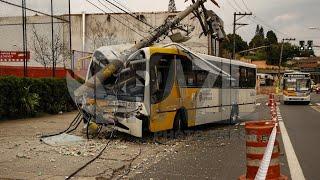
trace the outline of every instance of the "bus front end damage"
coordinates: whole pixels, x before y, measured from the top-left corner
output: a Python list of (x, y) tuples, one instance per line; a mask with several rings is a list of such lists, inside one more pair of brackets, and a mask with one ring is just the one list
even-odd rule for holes
[(145, 127), (146, 122), (149, 112), (146, 107), (144, 100), (146, 88), (146, 62), (143, 50), (138, 51), (129, 57), (129, 62), (120, 64), (121, 62), (116, 50), (106, 46), (100, 48), (94, 52), (88, 71), (86, 82), (76, 90), (75, 95), (78, 100), (78, 106), (82, 112), (84, 119), (85, 127), (89, 127), (93, 132), (98, 131), (101, 126), (108, 126), (119, 131), (130, 134), (137, 137), (142, 137), (143, 128)]
[(85, 103), (81, 106), (81, 110), (84, 115), (83, 120), (86, 126), (90, 126), (92, 133), (98, 132), (98, 126), (103, 126), (110, 127), (115, 130), (126, 133), (132, 135), (136, 137), (142, 137), (143, 131), (146, 125), (148, 114), (146, 109), (143, 103), (137, 102), (113, 101), (108, 101), (100, 102), (103, 100), (98, 100), (95, 104), (93, 99), (91, 99), (92, 103)]

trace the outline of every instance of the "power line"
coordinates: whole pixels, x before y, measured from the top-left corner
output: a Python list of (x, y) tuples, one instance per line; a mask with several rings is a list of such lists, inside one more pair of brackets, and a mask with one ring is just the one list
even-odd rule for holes
[(237, 0), (233, 0), (234, 4), (235, 2), (236, 7), (237, 7), (243, 12), (245, 12), (245, 10), (241, 8), (241, 6), (235, 1)]
[[(99, 3), (107, 9), (111, 11), (112, 13), (116, 13), (116, 12), (107, 6), (99, 0), (98, 1)], [(136, 25), (127, 19), (125, 18), (124, 18), (121, 16), (119, 16), (121, 19), (125, 21), (134, 26)]]
[[(117, 21), (121, 24), (128, 28), (140, 36), (144, 38), (145, 38), (145, 37), (135, 30), (125, 24), (116, 18), (110, 15), (110, 17), (111, 17)], [(108, 13), (99, 7), (95, 4), (88, 0), (86, 0), (87, 2), (94, 6), (98, 9), (107, 14), (108, 14)]]
[[(251, 15), (253, 16), (248, 17), (248, 21), (249, 20), (254, 23), (261, 24), (271, 30), (272, 30), (285, 37), (288, 37), (288, 35), (278, 30), (267, 23), (261, 18), (255, 15)], [(236, 6), (238, 7), (236, 9), (235, 6), (233, 6), (229, 0), (227, 0), (227, 1), (232, 8), (236, 11), (243, 10), (238, 3), (234, 0), (232, 1), (234, 1)], [(242, 2), (246, 9), (247, 10), (250, 12), (253, 12), (248, 6), (245, 2), (246, 1), (242, 0)]]
[(227, 1), (227, 2), (230, 6), (230, 7), (234, 9), (234, 11), (238, 11), (239, 10), (234, 7), (236, 6), (232, 6), (234, 5), (228, 0)]
[(120, 6), (127, 10), (128, 11), (132, 13), (133, 11), (126, 6), (116, 0), (112, 0), (115, 2)]
[(247, 10), (251, 12), (252, 12), (248, 7), (244, 0), (242, 0), (242, 2), (246, 9)]
[(59, 20), (66, 22), (70, 22), (69, 21), (64, 19), (57, 16), (55, 16), (39, 11), (29, 8), (25, 7), (23, 7), (20, 5), (9, 2), (4, 0), (0, 0), (0, 2), (13, 6), (20, 8), (24, 8), (26, 10), (39, 14), (46, 16), (52, 17)]
[(153, 26), (148, 23), (144, 21), (143, 21), (135, 16), (131, 14), (125, 10), (114, 3), (112, 3), (112, 2), (108, 0), (103, 0), (105, 1), (112, 5), (120, 10), (124, 12), (135, 19), (143, 23), (151, 28), (155, 28)]
[[(284, 36), (288, 37), (288, 35), (284, 33), (281, 32), (275, 28), (271, 27), (270, 25), (260, 18), (259, 18), (255, 15), (254, 14), (252, 18), (259, 21), (264, 23), (265, 26), (272, 30), (276, 31), (278, 33), (283, 35)], [(243, 4), (247, 10), (251, 11), (247, 4), (246, 4), (244, 0), (242, 0)]]

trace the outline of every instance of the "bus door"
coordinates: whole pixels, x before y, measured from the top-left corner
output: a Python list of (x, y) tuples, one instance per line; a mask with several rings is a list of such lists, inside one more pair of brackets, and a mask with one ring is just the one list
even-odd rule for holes
[(179, 93), (176, 87), (175, 82), (175, 64), (174, 60), (175, 56), (170, 54), (155, 54), (151, 56), (149, 67), (151, 69), (149, 70), (150, 74), (150, 102), (151, 106), (150, 119), (150, 131), (153, 132), (161, 131), (171, 129), (172, 127), (176, 112), (176, 109), (179, 108)]

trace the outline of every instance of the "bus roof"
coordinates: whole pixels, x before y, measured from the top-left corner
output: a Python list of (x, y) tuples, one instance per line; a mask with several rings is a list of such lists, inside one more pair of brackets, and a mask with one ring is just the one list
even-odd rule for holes
[[(215, 56), (212, 56), (204, 54), (200, 54), (198, 55), (202, 57), (202, 58), (207, 60), (212, 61), (220, 62), (228, 64), (230, 63), (230, 59), (223, 58)], [(256, 65), (249, 63), (244, 62), (237, 60), (231, 60), (231, 64), (237, 65), (240, 66), (255, 68), (256, 68)]]
[[(154, 47), (148, 47), (150, 51), (150, 55), (157, 53), (175, 54), (180, 55), (186, 55), (186, 53), (178, 48), (174, 46), (166, 47), (152, 46)], [(199, 56), (204, 59), (209, 61), (213, 61), (220, 62), (228, 64), (230, 63), (230, 59), (223, 58), (215, 56), (212, 56), (204, 54), (196, 53)], [(231, 64), (232, 64), (240, 66), (248, 67), (252, 68), (256, 68), (256, 65), (250, 63), (246, 63), (238, 60), (231, 60)]]

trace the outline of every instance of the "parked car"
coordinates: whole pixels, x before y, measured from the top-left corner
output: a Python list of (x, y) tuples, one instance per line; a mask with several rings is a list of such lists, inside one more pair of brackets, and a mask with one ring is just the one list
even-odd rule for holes
[(319, 94), (320, 94), (320, 86), (319, 84), (316, 88), (316, 93)]
[(311, 84), (311, 92), (312, 92), (316, 91), (317, 85), (312, 79)]

